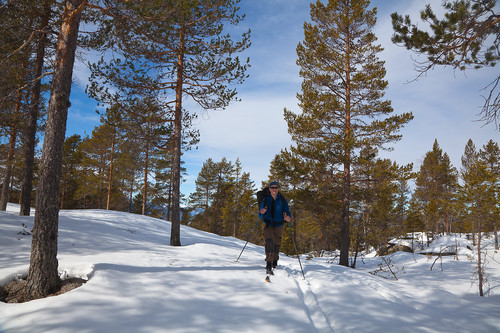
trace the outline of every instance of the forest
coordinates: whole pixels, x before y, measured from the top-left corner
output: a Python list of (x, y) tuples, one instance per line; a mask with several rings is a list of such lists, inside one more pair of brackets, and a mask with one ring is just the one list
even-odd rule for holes
[[(0, 173), (2, 186), (0, 209), (5, 210), (8, 201), (21, 204), (20, 215), (29, 215), (31, 206), (36, 210), (28, 288), (35, 299), (57, 285), (57, 216), (59, 209), (109, 209), (159, 217), (172, 222), (171, 246), (180, 246), (179, 223), (221, 235), (231, 235), (257, 244), (262, 241), (254, 194), (265, 184), (255, 184), (240, 161), (206, 159), (196, 180), (196, 192), (184, 197), (179, 188), (185, 173), (181, 154), (195, 147), (201, 138), (192, 121), (198, 116), (183, 106), (186, 98), (205, 110), (220, 110), (238, 98), (236, 86), (244, 83), (251, 60), (236, 56), (250, 46), (250, 30), (231, 35), (227, 27), (236, 25), (244, 18), (234, 0), (147, 1), (15, 1), (0, 1), (0, 59)], [(420, 166), (402, 165), (379, 157), (379, 149), (402, 138), (398, 132), (414, 118), (412, 113), (396, 114), (384, 94), (388, 84), (383, 61), (379, 57), (382, 50), (372, 30), (376, 23), (376, 8), (371, 8), (369, 1), (332, 1), (311, 3), (311, 22), (304, 23), (304, 40), (297, 45), (297, 63), (303, 84), (297, 95), (301, 114), (284, 108), (283, 114), (294, 145), (282, 149), (269, 166), (269, 181), (278, 180), (291, 207), (292, 219), (281, 250), (289, 254), (339, 250), (340, 264), (353, 267), (358, 253), (383, 247), (391, 237), (424, 231), (432, 241), (434, 234), (468, 233), (480, 243), (482, 232), (494, 233), (498, 249), (497, 229), (500, 223), (500, 148), (494, 140), (478, 148), (471, 139), (464, 148), (461, 166), (453, 166), (436, 139)], [(395, 13), (393, 19), (395, 42), (430, 56), (424, 72), (440, 65), (452, 65), (464, 70), (470, 67), (493, 67), (499, 56), (493, 44), (485, 53), (478, 52), (498, 28), (498, 15), (487, 15), (494, 10), (495, 1), (458, 1), (447, 9), (452, 14), (471, 13), (479, 29), (467, 45), (439, 55), (424, 45), (431, 42)], [(89, 136), (65, 135), (74, 59), (86, 55), (82, 50), (114, 53), (88, 65), (91, 72), (86, 93), (101, 104), (100, 123)], [(491, 94), (482, 111), (485, 121), (497, 120), (495, 96)], [(462, 30), (451, 14), (447, 28), (456, 40), (463, 40)], [(426, 11), (431, 20), (432, 9)]]

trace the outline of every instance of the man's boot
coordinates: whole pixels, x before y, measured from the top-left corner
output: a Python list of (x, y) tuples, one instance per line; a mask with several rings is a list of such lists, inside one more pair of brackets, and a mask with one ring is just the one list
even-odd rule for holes
[(267, 262), (266, 269), (266, 274), (273, 275), (272, 266), (272, 262)]

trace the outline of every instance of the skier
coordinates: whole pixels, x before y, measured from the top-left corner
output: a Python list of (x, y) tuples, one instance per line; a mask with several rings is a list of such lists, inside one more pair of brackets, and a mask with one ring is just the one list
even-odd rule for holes
[(291, 216), (287, 200), (283, 196), (279, 191), (279, 186), (278, 182), (274, 181), (269, 184), (270, 194), (264, 197), (260, 205), (259, 217), (264, 221), (263, 231), (263, 235), (265, 243), (266, 263), (266, 274), (273, 274), (272, 269), (276, 267), (279, 259), (279, 254), (282, 236), (285, 221), (289, 222), (291, 220)]

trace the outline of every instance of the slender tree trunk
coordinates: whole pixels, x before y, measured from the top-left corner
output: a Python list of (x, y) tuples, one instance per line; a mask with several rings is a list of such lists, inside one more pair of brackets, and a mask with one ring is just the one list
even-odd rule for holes
[(64, 209), (64, 205), (65, 193), (65, 188), (63, 187), (61, 191), (60, 204), (60, 208), (61, 210)]
[[(149, 138), (146, 141), (145, 161), (144, 176), (143, 196), (142, 205), (142, 215), (145, 215), (146, 213), (147, 191), (148, 181), (148, 172), (149, 152)], [(148, 137), (149, 137), (149, 119), (148, 122), (147, 127)]]
[[(19, 87), (14, 108), (13, 117), (11, 124), (10, 131), (9, 148), (8, 148), (6, 165), (4, 178), (1, 191), (0, 198), (0, 211), (5, 211), (8, 201), (9, 197), (9, 193), (11, 189), (11, 179), (12, 171), (14, 160), (15, 149), (19, 126), (21, 109), (22, 102), (23, 98), (22, 89)], [(24, 76), (25, 69), (25, 65), (22, 65), (22, 68), (18, 75), (20, 83)]]
[(233, 219), (233, 237), (237, 238), (238, 222), (238, 218), (236, 212), (235, 212), (231, 210), (231, 215)]
[(168, 193), (168, 207), (166, 220), (171, 221), (172, 215), (172, 173), (171, 171), (170, 180)]
[[(10, 184), (14, 157), (15, 147), (17, 136), (17, 127), (15, 123), (18, 120), (14, 120), (12, 124), (9, 142), (9, 146), (7, 155), (6, 168), (1, 190), (0, 203), (0, 211), (6, 211), (9, 195)], [(15, 114), (19, 114), (20, 100), (16, 105), (16, 109)]]
[(483, 281), (484, 277), (482, 264), (481, 247), (481, 230), (478, 230), (478, 242), (477, 246), (478, 256), (477, 262), (478, 268), (478, 276), (479, 290), (479, 294), (480, 296), (484, 296), (483, 289)]
[(59, 207), (58, 203), (59, 189), (62, 165), (62, 159), (70, 94), (71, 90), (72, 76), (81, 12), (87, 5), (86, 0), (67, 0), (65, 5), (60, 32), (58, 38), (58, 43), (54, 67), (52, 86), (47, 115), (47, 126), (43, 145), (39, 184), (37, 190), (37, 201), (32, 240), (31, 257), (25, 295), (28, 300), (46, 297), (57, 289), (60, 283), (58, 272), (57, 250), (58, 222)]
[(477, 264), (478, 280), (479, 294), (480, 296), (484, 296), (483, 287), (484, 278), (482, 253), (481, 252), (481, 247), (482, 233), (481, 235), (482, 228), (482, 224), (478, 218), (477, 225)]
[(182, 99), (183, 77), (184, 53), (184, 32), (182, 29), (179, 38), (179, 51), (177, 67), (176, 99), (174, 126), (174, 138), (173, 159), (172, 172), (173, 176), (172, 183), (172, 210), (170, 246), (181, 246), (180, 237), (180, 188), (181, 166), (181, 152), (182, 130)]
[(497, 222), (494, 222), (494, 238), (495, 250), (499, 250), (498, 232), (497, 229)]
[(340, 239), (341, 237), (340, 246), (340, 259), (339, 264), (348, 267), (349, 265), (350, 234), (350, 166), (349, 162), (344, 164), (344, 169), (342, 197), (342, 211), (341, 224)]
[(30, 216), (31, 200), (33, 185), (33, 172), (37, 124), (41, 86), (41, 79), (38, 79), (42, 74), (43, 69), (46, 43), (47, 43), (47, 34), (46, 32), (51, 14), (50, 2), (46, 0), (45, 5), (44, 12), (40, 26), (40, 37), (38, 43), (34, 74), (36, 80), (33, 86), (31, 100), (28, 117), (28, 125), (26, 129), (26, 135), (25, 152), (22, 182), (20, 209), (20, 216)]
[(16, 103), (14, 109), (13, 117), (10, 129), (10, 133), (9, 146), (7, 154), (6, 168), (0, 196), (0, 211), (5, 211), (8, 202), (10, 187), (12, 171), (14, 161), (15, 147), (17, 138), (18, 124), (22, 101), (22, 93), (21, 89), (18, 89)]
[(102, 153), (101, 158), (99, 165), (98, 180), (98, 186), (96, 200), (96, 206), (98, 209), (102, 209), (103, 205), (103, 188), (105, 176), (105, 159), (106, 161), (104, 154), (103, 155)]
[(340, 255), (339, 264), (348, 267), (349, 263), (350, 235), (350, 221), (351, 171), (350, 172), (351, 164), (351, 135), (352, 137), (350, 106), (350, 84), (351, 80), (350, 75), (350, 50), (349, 41), (347, 41), (345, 71), (346, 92), (345, 103), (345, 112), (344, 143), (345, 154), (343, 177), (342, 200), (342, 215), (340, 237)]
[(108, 185), (107, 201), (106, 210), (109, 210), (110, 208), (111, 187), (111, 186), (113, 178), (113, 163), (114, 157), (115, 137), (115, 133), (113, 133), (113, 138), (111, 148), (110, 164), (109, 168)]
[(132, 212), (133, 200), (133, 191), (134, 187), (135, 171), (134, 171), (132, 175), (131, 183), (130, 187), (129, 196), (129, 211), (127, 212), (131, 213)]

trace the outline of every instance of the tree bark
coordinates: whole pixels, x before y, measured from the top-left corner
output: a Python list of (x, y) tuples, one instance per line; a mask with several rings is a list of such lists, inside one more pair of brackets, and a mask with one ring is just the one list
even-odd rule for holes
[(499, 250), (498, 232), (497, 229), (497, 222), (494, 222), (494, 240), (495, 250)]
[(180, 188), (181, 166), (181, 160), (182, 122), (182, 96), (183, 76), (184, 54), (184, 32), (182, 29), (179, 38), (179, 51), (177, 67), (176, 99), (174, 126), (174, 146), (173, 150), (172, 181), (172, 206), (171, 231), (170, 246), (181, 246), (180, 237)]
[(11, 123), (9, 145), (7, 156), (5, 173), (2, 185), (0, 199), (0, 211), (6, 211), (9, 196), (10, 184), (11, 177), (14, 160), (15, 147), (17, 138), (18, 125), (18, 121), (21, 106), (22, 94), (19, 88), (17, 95), (17, 99), (14, 111), (14, 117)]
[(9, 191), (10, 182), (12, 171), (14, 154), (15, 148), (15, 144), (17, 135), (16, 130), (17, 132), (15, 125), (12, 126), (9, 142), (9, 146), (7, 155), (6, 168), (1, 190), (0, 203), (0, 211), (6, 211), (7, 203), (8, 203)]
[(113, 138), (111, 147), (110, 160), (109, 170), (108, 181), (108, 188), (107, 199), (106, 210), (109, 210), (110, 208), (111, 191), (113, 178), (113, 171), (114, 153), (116, 136), (115, 129), (113, 129)]
[(351, 111), (350, 107), (351, 103), (351, 85), (350, 87), (351, 79), (350, 75), (351, 71), (350, 46), (349, 41), (346, 42), (347, 48), (345, 52), (346, 56), (345, 65), (345, 80), (346, 84), (345, 89), (345, 113), (344, 120), (345, 124), (344, 131), (344, 163), (342, 197), (342, 215), (340, 237), (340, 255), (339, 264), (348, 267), (349, 263), (350, 235), (350, 208), (351, 186), (351, 139), (352, 135), (351, 120)]
[(29, 216), (31, 207), (31, 198), (33, 186), (33, 175), (34, 159), (36, 136), (38, 115), (41, 86), (41, 77), (43, 69), (45, 52), (45, 48), (47, 40), (47, 34), (44, 32), (47, 28), (51, 13), (50, 4), (46, 0), (44, 12), (40, 26), (40, 37), (38, 43), (36, 59), (34, 71), (34, 75), (36, 79), (32, 89), (32, 95), (28, 118), (28, 125), (26, 131), (25, 153), (22, 182), (20, 214), (22, 216)]
[(341, 221), (340, 244), (340, 255), (339, 264), (348, 267), (349, 265), (349, 259), (350, 237), (350, 165), (345, 163), (344, 168), (344, 175), (342, 195), (342, 216)]
[(477, 247), (478, 257), (477, 261), (478, 277), (479, 296), (484, 296), (483, 287), (484, 278), (483, 265), (483, 261), (481, 251), (481, 237), (482, 239), (481, 230), (481, 223), (477, 223), (479, 224), (478, 233), (478, 240)]
[(150, 121), (148, 118), (147, 122), (147, 126), (146, 135), (147, 136), (146, 141), (145, 157), (144, 176), (143, 194), (142, 203), (142, 215), (146, 215), (147, 190), (148, 186), (148, 176), (149, 156), (150, 130)]
[(58, 274), (57, 247), (59, 206), (58, 201), (67, 115), (72, 80), (72, 76), (81, 12), (87, 5), (86, 0), (67, 0), (65, 6), (58, 41), (51, 92), (47, 115), (47, 125), (42, 153), (39, 184), (37, 190), (37, 201), (32, 240), (31, 257), (26, 289), (26, 296), (27, 300), (42, 298), (47, 296), (58, 288), (60, 281)]

